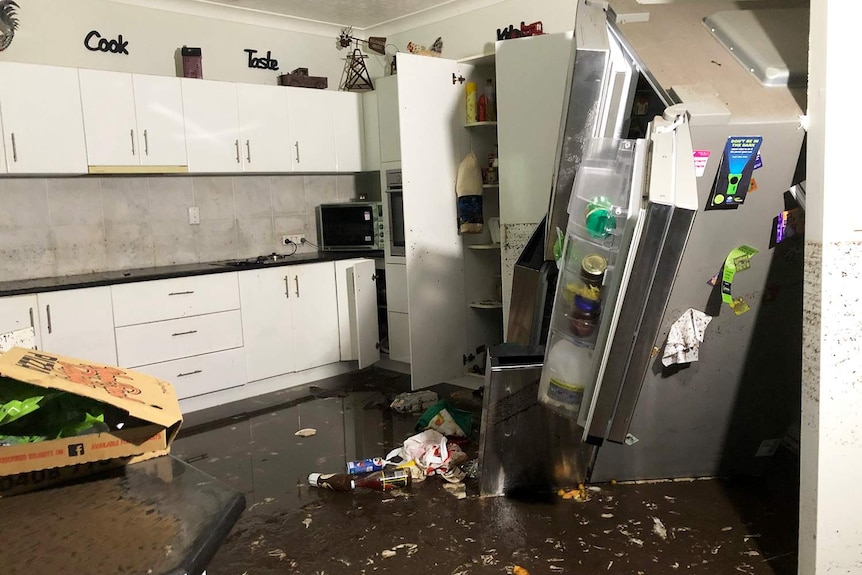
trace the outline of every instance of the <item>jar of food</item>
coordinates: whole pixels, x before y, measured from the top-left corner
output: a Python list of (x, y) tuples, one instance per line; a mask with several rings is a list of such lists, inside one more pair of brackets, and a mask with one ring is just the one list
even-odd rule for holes
[(589, 337), (594, 333), (599, 321), (600, 313), (600, 301), (596, 300), (592, 300), (581, 296), (575, 296), (572, 313), (571, 328), (573, 333), (578, 337), (585, 338)]
[(588, 286), (600, 289), (604, 280), (604, 276), (608, 263), (606, 258), (598, 254), (589, 254), (582, 259), (581, 266), (581, 278)]

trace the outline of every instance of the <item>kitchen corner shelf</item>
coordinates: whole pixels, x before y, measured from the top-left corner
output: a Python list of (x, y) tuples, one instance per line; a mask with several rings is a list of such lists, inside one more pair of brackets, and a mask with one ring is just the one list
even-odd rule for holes
[(481, 300), (483, 301), (471, 302), (469, 307), (476, 309), (502, 309), (503, 306), (501, 301), (495, 300)]
[(496, 126), (498, 121), (482, 121), (480, 122), (469, 122), (464, 124), (464, 127), (467, 128), (485, 126)]
[(496, 250), (500, 249), (501, 245), (500, 243), (492, 243), (490, 244), (473, 244), (466, 246), (470, 249), (477, 250)]
[(499, 184), (483, 184), (482, 188), (485, 189), (497, 189), (499, 188)]

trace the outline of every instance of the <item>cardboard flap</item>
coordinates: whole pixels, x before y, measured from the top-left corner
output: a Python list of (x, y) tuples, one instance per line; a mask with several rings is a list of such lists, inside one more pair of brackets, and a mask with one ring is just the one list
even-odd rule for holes
[(120, 368), (62, 356), (48, 352), (16, 347), (0, 355), (0, 375), (41, 387), (65, 391), (109, 404), (124, 410), (134, 417), (169, 428), (182, 421), (175, 392), (169, 383), (147, 375)]

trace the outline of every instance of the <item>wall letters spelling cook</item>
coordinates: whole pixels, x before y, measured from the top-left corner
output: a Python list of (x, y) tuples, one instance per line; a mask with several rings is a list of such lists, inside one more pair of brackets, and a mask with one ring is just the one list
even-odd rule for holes
[(121, 33), (116, 40), (108, 40), (102, 37), (98, 31), (92, 30), (87, 35), (84, 40), (84, 45), (88, 50), (93, 51), (108, 52), (112, 53), (129, 55), (127, 49), (128, 45), (128, 41), (124, 41)]

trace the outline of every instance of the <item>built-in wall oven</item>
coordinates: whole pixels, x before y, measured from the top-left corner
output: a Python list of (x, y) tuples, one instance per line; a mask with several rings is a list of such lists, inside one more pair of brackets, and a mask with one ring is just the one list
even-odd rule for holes
[(391, 256), (396, 257), (402, 257), (406, 256), (405, 245), (405, 232), (403, 200), (402, 174), (400, 169), (385, 169), (385, 190), (388, 218), (388, 249)]

